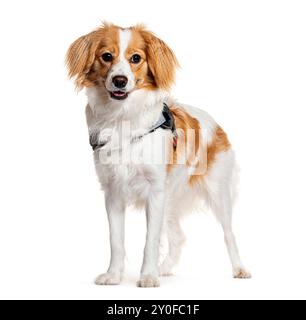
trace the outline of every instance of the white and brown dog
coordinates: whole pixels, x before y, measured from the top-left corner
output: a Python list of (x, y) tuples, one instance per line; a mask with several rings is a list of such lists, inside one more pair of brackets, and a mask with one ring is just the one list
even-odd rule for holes
[[(109, 221), (111, 249), (111, 258), (109, 270), (95, 280), (97, 285), (115, 285), (120, 283), (124, 270), (125, 251), (124, 246), (124, 225), (126, 208), (131, 205), (145, 208), (147, 219), (147, 235), (142, 269), (138, 287), (159, 287), (159, 276), (169, 275), (179, 259), (184, 241), (184, 237), (180, 224), (180, 217), (206, 203), (211, 208), (224, 229), (225, 240), (233, 268), (234, 278), (249, 278), (250, 274), (245, 269), (240, 259), (231, 224), (236, 171), (235, 156), (227, 137), (221, 127), (204, 111), (175, 102), (168, 95), (175, 78), (175, 72), (178, 62), (170, 48), (160, 39), (140, 25), (126, 29), (110, 24), (105, 24), (99, 29), (81, 37), (72, 44), (67, 55), (67, 64), (70, 77), (74, 78), (78, 89), (86, 88), (88, 99), (86, 113), (91, 144), (93, 148), (97, 174), (105, 194), (105, 200)], [(159, 248), (162, 231), (166, 232), (168, 240), (168, 256), (159, 266)]]

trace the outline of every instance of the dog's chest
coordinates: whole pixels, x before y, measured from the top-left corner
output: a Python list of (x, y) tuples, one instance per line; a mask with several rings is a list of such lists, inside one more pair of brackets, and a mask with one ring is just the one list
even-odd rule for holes
[[(97, 143), (103, 146), (97, 148), (94, 153), (96, 171), (103, 189), (123, 196), (132, 203), (144, 201), (150, 194), (153, 188), (157, 188), (163, 185), (166, 177), (167, 167), (165, 158), (168, 154), (167, 146), (171, 144), (172, 139), (172, 134), (171, 130), (158, 129), (152, 133), (150, 130), (156, 123), (160, 117), (163, 107), (162, 101), (159, 102), (153, 101), (149, 104), (147, 100), (149, 96), (146, 92), (147, 99), (144, 99), (138, 106), (139, 112), (132, 117), (124, 114), (124, 110), (130, 108), (122, 106), (119, 110), (117, 106), (99, 106), (92, 102), (91, 103), (97, 107), (92, 108), (88, 105), (86, 110), (87, 122), (90, 135), (98, 133)], [(116, 112), (108, 114), (112, 110), (118, 110), (119, 116)]]
[(128, 202), (132, 204), (144, 203), (153, 189), (163, 184), (166, 176), (166, 169), (165, 162), (163, 158), (165, 151), (163, 148), (162, 140), (163, 130), (161, 132), (142, 137), (134, 141), (126, 142), (122, 144), (118, 144), (109, 140), (108, 144), (99, 150), (95, 151), (95, 159), (96, 169), (99, 179), (104, 190), (110, 190), (125, 197)]
[(97, 172), (103, 189), (121, 197), (125, 198), (126, 202), (130, 204), (141, 203), (145, 203), (151, 192), (152, 188), (156, 188), (156, 182), (161, 179), (161, 172), (156, 167), (148, 165), (137, 165), (130, 163), (132, 164), (110, 165), (102, 165), (96, 166)]

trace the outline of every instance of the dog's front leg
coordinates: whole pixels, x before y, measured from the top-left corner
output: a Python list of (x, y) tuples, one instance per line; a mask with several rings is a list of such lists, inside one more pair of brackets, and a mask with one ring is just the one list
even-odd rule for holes
[(164, 200), (165, 196), (163, 191), (159, 190), (160, 191), (153, 191), (149, 197), (147, 203), (146, 209), (147, 221), (147, 231), (146, 244), (144, 252), (144, 259), (142, 268), (141, 273), (141, 277), (137, 284), (140, 287), (159, 287), (159, 272), (158, 267), (160, 239), (163, 221), (164, 209)]
[(116, 285), (120, 284), (122, 277), (124, 269), (124, 262), (125, 256), (124, 241), (125, 231), (124, 233), (125, 211), (125, 207), (123, 199), (118, 195), (113, 192), (106, 192), (105, 197), (106, 210), (108, 215), (110, 236), (111, 252), (111, 259), (109, 268), (106, 274), (103, 274), (98, 277), (95, 282), (98, 285)]

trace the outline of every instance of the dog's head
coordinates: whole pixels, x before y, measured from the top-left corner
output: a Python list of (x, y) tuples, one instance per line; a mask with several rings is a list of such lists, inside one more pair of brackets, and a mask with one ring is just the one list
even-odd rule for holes
[(125, 100), (134, 91), (140, 89), (147, 89), (151, 90), (158, 89), (168, 90), (172, 86), (175, 76), (175, 70), (178, 65), (177, 59), (171, 49), (161, 40), (142, 26), (137, 26), (125, 29), (109, 24), (104, 24), (101, 28), (77, 39), (70, 47), (67, 54), (67, 65), (70, 77), (74, 78), (78, 88), (98, 86), (104, 87), (109, 94), (110, 99), (121, 100)]

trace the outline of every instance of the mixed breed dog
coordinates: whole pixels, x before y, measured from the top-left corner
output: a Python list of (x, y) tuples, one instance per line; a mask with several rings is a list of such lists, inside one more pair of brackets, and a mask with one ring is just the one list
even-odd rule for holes
[[(211, 209), (223, 227), (225, 239), (235, 278), (250, 278), (250, 274), (244, 267), (241, 261), (232, 228), (232, 209), (236, 191), (237, 173), (234, 153), (226, 134), (210, 115), (199, 109), (179, 103), (171, 98), (169, 91), (174, 82), (176, 69), (179, 65), (173, 52), (168, 45), (141, 25), (128, 28), (122, 28), (112, 24), (105, 24), (96, 30), (77, 39), (70, 47), (67, 54), (67, 65), (70, 77), (74, 79), (78, 89), (86, 88), (88, 102), (86, 113), (90, 142), (94, 151), (94, 158), (97, 175), (105, 194), (105, 203), (109, 221), (111, 252), (111, 259), (108, 271), (96, 278), (96, 285), (116, 285), (121, 282), (124, 270), (125, 251), (124, 240), (125, 210), (129, 206), (146, 209), (147, 232), (143, 263), (140, 278), (136, 284), (140, 287), (159, 287), (159, 276), (169, 276), (180, 257), (185, 238), (180, 223), (183, 216), (206, 205)], [(168, 253), (163, 262), (159, 264), (159, 247), (162, 234), (166, 234), (168, 243)]]

